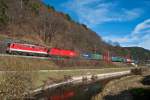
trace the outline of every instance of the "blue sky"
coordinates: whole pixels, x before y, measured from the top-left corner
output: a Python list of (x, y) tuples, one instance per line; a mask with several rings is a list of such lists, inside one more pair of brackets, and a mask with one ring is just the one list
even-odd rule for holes
[(72, 18), (74, 20), (78, 22), (82, 23), (86, 25), (94, 31), (100, 36), (101, 36), (103, 40), (107, 41), (118, 42), (122, 46), (136, 46), (143, 47), (150, 50), (150, 0), (43, 0), (45, 3), (54, 6), (57, 11), (62, 11), (60, 12), (68, 13)]

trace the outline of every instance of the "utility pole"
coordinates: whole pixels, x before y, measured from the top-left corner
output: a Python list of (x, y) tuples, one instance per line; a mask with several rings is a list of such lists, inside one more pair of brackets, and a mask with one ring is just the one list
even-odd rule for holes
[(96, 45), (94, 45), (94, 52), (96, 55)]
[(107, 62), (107, 63), (111, 62), (110, 54), (109, 50), (105, 52), (104, 52), (103, 56), (103, 60)]
[(112, 61), (110, 59), (110, 53), (108, 49), (108, 62)]

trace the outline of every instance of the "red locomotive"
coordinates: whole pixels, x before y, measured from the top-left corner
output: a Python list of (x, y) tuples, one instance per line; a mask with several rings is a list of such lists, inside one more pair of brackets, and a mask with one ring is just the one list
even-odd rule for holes
[(67, 57), (77, 57), (77, 53), (75, 51), (71, 50), (67, 50), (55, 48), (51, 48), (49, 52), (48, 53), (49, 55), (54, 56)]
[(60, 56), (60, 49), (55, 48), (51, 48), (51, 49), (48, 53), (49, 55), (54, 56)]
[(40, 55), (47, 56), (53, 56), (66, 57), (70, 57), (68, 58), (72, 57), (76, 57), (77, 55), (77, 53), (75, 51), (71, 50), (67, 50), (55, 48), (52, 48), (50, 49), (43, 46), (34, 45), (30, 44), (14, 43), (10, 43), (9, 45), (8, 43), (7, 52), (11, 54), (12, 53), (16, 53), (29, 55), (42, 56)]
[(7, 52), (10, 53), (17, 53), (31, 55), (36, 54), (47, 55), (48, 49), (46, 47), (40, 46), (29, 44), (15, 43), (10, 43), (9, 45), (8, 43)]

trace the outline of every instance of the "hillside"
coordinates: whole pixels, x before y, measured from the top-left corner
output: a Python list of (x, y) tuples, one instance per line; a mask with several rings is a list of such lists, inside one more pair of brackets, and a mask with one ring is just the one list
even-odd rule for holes
[(4, 13), (1, 17), (4, 19), (1, 19), (1, 27), (0, 34), (6, 34), (10, 36), (10, 37), (22, 39), (29, 41), (34, 42), (41, 44), (47, 44), (47, 46), (67, 49), (86, 50), (90, 51), (94, 49), (96, 46), (99, 51), (101, 51), (105, 50), (100, 47), (105, 47), (105, 45), (97, 34), (89, 29), (84, 25), (74, 22), (69, 16), (69, 15), (61, 13), (62, 12), (56, 12), (53, 7), (44, 4), (38, 0), (22, 0), (22, 4), (20, 0), (19, 1), (13, 0), (0, 0), (2, 2), (1, 5), (1, 11), (2, 9)]
[(145, 49), (140, 47), (124, 47), (129, 50), (132, 56), (132, 58), (139, 61), (139, 63), (144, 63), (142, 62), (146, 61), (150, 59), (150, 50)]

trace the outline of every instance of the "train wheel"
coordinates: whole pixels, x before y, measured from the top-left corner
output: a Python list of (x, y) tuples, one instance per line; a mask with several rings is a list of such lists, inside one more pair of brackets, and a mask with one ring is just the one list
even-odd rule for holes
[(7, 54), (11, 54), (11, 51), (6, 51)]

